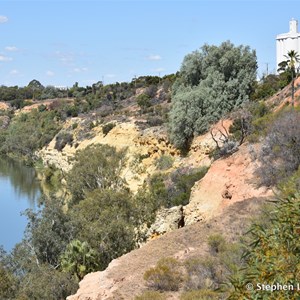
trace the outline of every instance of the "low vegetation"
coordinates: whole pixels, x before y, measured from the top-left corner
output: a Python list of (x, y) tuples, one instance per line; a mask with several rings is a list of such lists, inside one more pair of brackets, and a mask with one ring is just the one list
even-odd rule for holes
[[(112, 130), (118, 120), (131, 115), (139, 118), (138, 126), (142, 127), (167, 125), (172, 143), (184, 153), (188, 150), (193, 138), (207, 130), (212, 123), (229, 114), (233, 120), (224, 144), (213, 154), (217, 159), (223, 155), (231, 155), (244, 142), (262, 142), (261, 151), (256, 153), (259, 165), (257, 175), (261, 184), (278, 189), (278, 197), (270, 207), (262, 222), (255, 222), (243, 243), (231, 243), (217, 232), (204, 241), (207, 245), (207, 253), (182, 261), (169, 257), (160, 260), (143, 275), (148, 291), (136, 296), (135, 300), (167, 300), (167, 292), (181, 293), (180, 300), (221, 299), (261, 299), (296, 299), (295, 295), (288, 291), (272, 293), (245, 290), (246, 283), (266, 282), (271, 284), (277, 282), (294, 284), (299, 281), (299, 204), (300, 170), (299, 109), (284, 108), (275, 113), (263, 100), (285, 86), (291, 80), (289, 72), (267, 76), (259, 83), (255, 82), (256, 53), (246, 46), (235, 46), (227, 41), (218, 47), (206, 45), (185, 57), (179, 73), (163, 77), (145, 76), (133, 79), (131, 83), (118, 83), (105, 85), (100, 81), (91, 86), (81, 87), (76, 83), (67, 90), (43, 86), (35, 79), (26, 88), (0, 86), (0, 98), (11, 104), (12, 110), (1, 112), (0, 127), (0, 153), (37, 164), (36, 152), (55, 138), (55, 149), (61, 152), (66, 145), (72, 146), (75, 134), (78, 142), (95, 134), (94, 127), (103, 124), (102, 131), (105, 136)], [(112, 260), (132, 250), (145, 238), (140, 228), (151, 225), (159, 208), (188, 204), (192, 186), (206, 174), (208, 168), (174, 167), (174, 158), (164, 154), (155, 161), (157, 173), (147, 179), (143, 187), (135, 194), (131, 193), (121, 175), (125, 160), (126, 149), (119, 151), (107, 145), (93, 145), (76, 153), (71, 171), (66, 175), (51, 166), (43, 167), (45, 181), (54, 188), (65, 178), (67, 197), (51, 195), (41, 198), (42, 207), (37, 211), (27, 210), (24, 214), (29, 220), (23, 240), (10, 253), (0, 250), (0, 298), (21, 300), (42, 299), (64, 299), (77, 289), (79, 280), (89, 272), (105, 269)], [(50, 98), (57, 99), (48, 105), (42, 103), (38, 108), (26, 113), (14, 113), (15, 109)], [(84, 120), (71, 126), (68, 130), (61, 131), (62, 125), (67, 118), (85, 115)], [(135, 159), (137, 164), (146, 157), (140, 156)], [(127, 107), (135, 107), (131, 112)]]

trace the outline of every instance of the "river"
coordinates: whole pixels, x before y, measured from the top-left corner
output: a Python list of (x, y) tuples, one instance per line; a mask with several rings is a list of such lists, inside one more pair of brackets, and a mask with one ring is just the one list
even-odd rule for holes
[(29, 208), (35, 209), (37, 206), (37, 202), (40, 195), (40, 185), (36, 178), (36, 174), (34, 169), (23, 165), (8, 158), (0, 157), (0, 204), (1, 202), (0, 211), (0, 243), (4, 248), (5, 250), (10, 251), (16, 243), (21, 241), (26, 227), (27, 221), (26, 217), (21, 215), (22, 212)]

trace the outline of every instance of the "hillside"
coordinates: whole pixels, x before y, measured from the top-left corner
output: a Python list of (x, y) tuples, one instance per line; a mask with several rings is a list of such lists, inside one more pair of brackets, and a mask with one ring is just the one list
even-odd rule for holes
[[(217, 217), (182, 228), (166, 234), (159, 238), (149, 242), (141, 248), (133, 251), (115, 260), (113, 260), (105, 271), (92, 273), (86, 276), (80, 284), (80, 287), (76, 294), (67, 298), (69, 300), (106, 300), (111, 299), (119, 300), (123, 299), (130, 300), (135, 296), (140, 294), (147, 288), (146, 283), (143, 279), (145, 271), (154, 266), (160, 258), (172, 256), (181, 261), (195, 257), (205, 257), (209, 252), (209, 248), (207, 243), (208, 237), (215, 233), (222, 233), (227, 240), (232, 241), (237, 241), (240, 235), (244, 233), (250, 221), (251, 216), (257, 215), (260, 210), (261, 206), (264, 202), (264, 198), (253, 198), (240, 202), (236, 203), (226, 209)], [(167, 299), (179, 299), (179, 293), (169, 293)]]
[[(256, 60), (255, 51), (243, 46), (236, 47), (228, 41), (218, 47), (206, 45), (185, 58), (179, 73), (161, 78), (148, 76), (135, 79), (131, 82), (105, 85), (101, 82), (83, 88), (76, 84), (69, 90), (62, 91), (44, 86), (35, 80), (25, 88), (0, 87), (2, 94), (10, 97), (20, 95), (19, 99), (5, 100), (1, 113), (0, 152), (37, 167), (43, 191), (41, 199), (43, 206), (39, 211), (26, 211), (28, 223), (24, 240), (10, 253), (4, 253), (0, 261), (0, 269), (9, 284), (2, 287), (4, 298), (29, 299), (33, 298), (50, 300), (65, 299), (109, 299), (140, 300), (226, 298), (240, 284), (243, 295), (247, 272), (241, 275), (245, 283), (228, 281), (228, 277), (240, 276), (240, 268), (248, 263), (241, 257), (242, 251), (250, 247), (242, 242), (253, 216), (258, 217), (268, 199), (273, 198), (273, 190), (287, 198), (299, 185), (297, 174), (293, 177), (299, 165), (298, 145), (299, 117), (298, 109), (291, 108), (291, 89), (288, 71), (281, 76), (270, 75), (259, 82), (255, 81)], [(295, 85), (296, 108), (299, 103), (299, 78)], [(258, 220), (265, 223), (261, 228), (268, 230), (267, 216)], [(220, 295), (218, 291), (224, 282), (229, 286)], [(81, 286), (75, 295), (79, 281)], [(259, 252), (263, 247), (254, 250)]]
[[(213, 162), (204, 178), (195, 184), (192, 190), (189, 204), (183, 207), (184, 227), (165, 234), (160, 237), (150, 241), (141, 248), (133, 251), (117, 259), (113, 260), (105, 271), (88, 274), (81, 283), (79, 289), (76, 294), (67, 298), (69, 300), (98, 299), (132, 299), (147, 289), (147, 284), (143, 277), (144, 273), (153, 266), (163, 257), (173, 256), (182, 262), (191, 257), (204, 257), (209, 251), (207, 242), (210, 235), (217, 232), (222, 234), (228, 241), (237, 241), (243, 236), (254, 216), (258, 216), (265, 201), (273, 196), (272, 190), (265, 187), (257, 188), (257, 180), (254, 173), (257, 167), (256, 154), (259, 150), (261, 144), (251, 144), (247, 143), (239, 147), (238, 151), (228, 157), (219, 159)], [(195, 165), (201, 165), (207, 157), (199, 158), (199, 151), (205, 153), (204, 149), (209, 144), (214, 148), (210, 134), (196, 138), (185, 161)], [(290, 101), (290, 85), (270, 98), (266, 102), (276, 111)], [(179, 299), (180, 292), (167, 292), (167, 299)], [(219, 124), (214, 126), (221, 130), (223, 129)], [(300, 83), (300, 78), (296, 82), (297, 88)], [(158, 218), (158, 225), (164, 222)], [(199, 146), (204, 141), (205, 146)], [(300, 93), (297, 89), (296, 96)]]

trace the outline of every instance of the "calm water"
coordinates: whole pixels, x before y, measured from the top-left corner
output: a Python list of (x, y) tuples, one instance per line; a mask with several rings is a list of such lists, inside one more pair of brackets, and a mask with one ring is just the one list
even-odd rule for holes
[(21, 212), (25, 211), (28, 208), (35, 208), (40, 194), (40, 188), (39, 183), (36, 179), (34, 169), (25, 166), (17, 162), (15, 162), (7, 158), (0, 157), (0, 234), (0, 245), (3, 245), (6, 250), (11, 250), (16, 243), (21, 241), (23, 236), (24, 230), (28, 221), (25, 216), (21, 216)]

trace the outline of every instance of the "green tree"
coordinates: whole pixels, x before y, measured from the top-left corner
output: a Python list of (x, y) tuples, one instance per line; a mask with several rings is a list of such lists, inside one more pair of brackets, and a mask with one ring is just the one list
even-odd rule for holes
[(65, 300), (67, 296), (75, 293), (78, 288), (78, 281), (68, 273), (58, 271), (48, 265), (42, 264), (38, 266), (32, 266), (31, 270), (23, 277), (21, 281), (15, 298), (10, 298), (8, 299), (25, 300), (37, 300), (41, 299), (54, 300)]
[(147, 94), (143, 93), (145, 94), (140, 94), (137, 98), (137, 103), (139, 106), (141, 110), (141, 114), (142, 113), (146, 112), (146, 109), (151, 106), (151, 97)]
[(81, 200), (84, 199), (88, 192), (90, 192), (96, 189), (112, 189), (117, 190), (123, 187), (124, 183), (120, 176), (120, 173), (124, 164), (124, 151), (118, 151), (113, 147), (106, 145), (92, 145), (83, 150), (76, 153), (75, 160), (75, 164), (67, 176), (67, 182), (72, 198), (73, 203), (77, 203)]
[(46, 200), (44, 208), (37, 212), (28, 209), (25, 214), (28, 218), (28, 222), (26, 230), (25, 239), (27, 244), (33, 253), (37, 264), (43, 263), (48, 264), (55, 268), (59, 265), (59, 258), (61, 254), (65, 249), (68, 243), (74, 238), (75, 232), (74, 227), (71, 226), (69, 222), (69, 217), (63, 210), (63, 206), (60, 200), (53, 197), (49, 200)]
[(107, 189), (97, 189), (89, 193), (86, 198), (73, 207), (70, 212), (71, 219), (71, 223), (77, 230), (77, 234), (76, 238), (82, 241), (86, 241), (97, 253), (99, 268), (104, 269), (112, 259), (116, 258), (126, 253), (134, 248), (135, 244), (134, 218), (135, 214), (131, 202), (131, 194), (125, 190), (115, 191)]
[(228, 41), (221, 44), (219, 47), (215, 46), (204, 45), (200, 50), (187, 55), (184, 59), (180, 70), (180, 74), (173, 86), (172, 106), (169, 117), (169, 130), (170, 138), (174, 145), (182, 150), (188, 150), (191, 142), (194, 137), (208, 129), (209, 124), (216, 121), (226, 113), (239, 106), (244, 102), (249, 100), (249, 96), (252, 90), (254, 82), (256, 78), (256, 71), (257, 65), (255, 52), (250, 50), (249, 46), (240, 46), (236, 47)]
[(6, 131), (5, 140), (0, 146), (1, 151), (12, 156), (16, 156), (19, 158), (23, 158), (30, 162), (36, 160), (35, 151), (41, 148), (50, 142), (60, 129), (60, 124), (57, 120), (55, 113), (52, 111), (44, 111), (40, 112), (34, 109), (31, 113), (21, 114), (15, 117)]
[(97, 255), (95, 251), (91, 248), (87, 242), (82, 242), (78, 240), (72, 240), (68, 245), (61, 257), (61, 266), (62, 270), (67, 272), (76, 276), (78, 280), (81, 280), (87, 273), (92, 272), (97, 270), (98, 266), (97, 259)]

